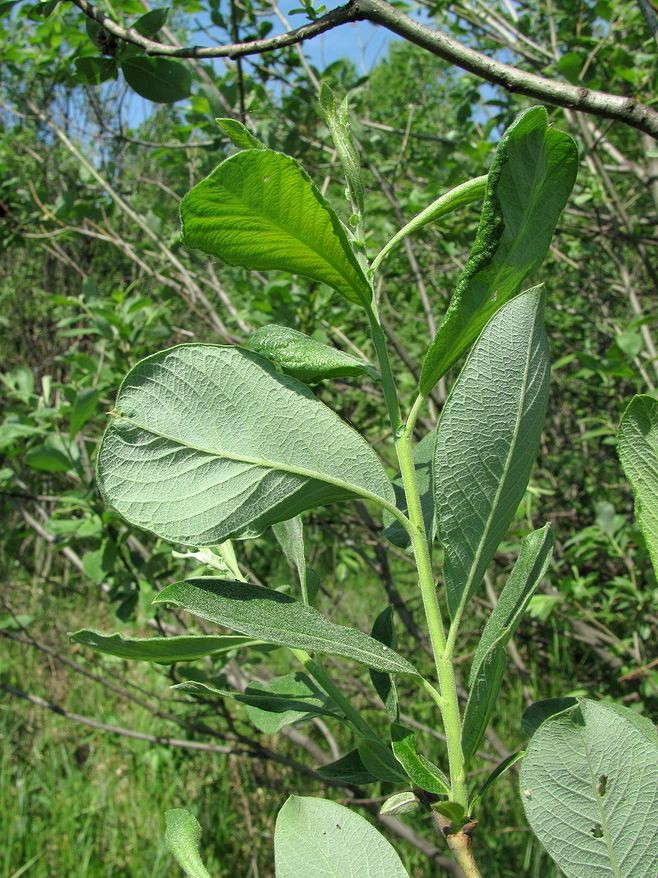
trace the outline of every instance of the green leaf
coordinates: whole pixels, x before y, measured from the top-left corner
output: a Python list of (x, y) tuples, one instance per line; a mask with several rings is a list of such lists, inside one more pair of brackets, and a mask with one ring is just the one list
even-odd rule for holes
[(65, 454), (58, 450), (45, 445), (28, 450), (24, 459), (26, 464), (31, 468), (39, 471), (48, 472), (66, 472), (74, 469), (73, 464)]
[(160, 592), (153, 603), (169, 603), (187, 610), (197, 616), (247, 635), (280, 645), (353, 659), (375, 669), (390, 672), (418, 675), (416, 669), (401, 656), (360, 631), (332, 623), (311, 607), (295, 601), (287, 595), (261, 586), (206, 577), (171, 584)]
[(546, 256), (555, 227), (575, 181), (578, 158), (576, 145), (569, 135), (547, 126), (546, 108), (538, 106), (529, 109), (520, 114), (504, 135), (496, 151), (489, 174), (480, 224), (469, 259), (459, 279), (447, 312), (427, 353), (422, 367), (419, 385), (421, 393), (426, 395), (441, 377), (472, 343), (495, 312), (518, 291), (526, 278), (540, 266)]
[(367, 307), (372, 301), (372, 289), (352, 250), (338, 217), (297, 162), (288, 156), (268, 149), (251, 149), (240, 152), (221, 163), (212, 174), (187, 193), (181, 204), (183, 238), (188, 247), (202, 250), (231, 265), (238, 265), (251, 270), (279, 269), (325, 283), (354, 303)]
[(337, 781), (348, 784), (361, 785), (373, 783), (377, 781), (376, 777), (367, 771), (359, 754), (358, 749), (354, 749), (344, 756), (333, 762), (321, 766), (317, 769), (317, 773), (324, 779)]
[(264, 149), (265, 145), (253, 135), (249, 131), (240, 121), (230, 118), (217, 118), (215, 121), (222, 132), (232, 143), (235, 146), (240, 149)]
[[(399, 709), (397, 687), (393, 676), (378, 671), (370, 670), (370, 675), (373, 685), (380, 697), (392, 722), (397, 722), (399, 718)], [(397, 648), (396, 638), (393, 623), (393, 607), (389, 606), (377, 616), (370, 635), (377, 641), (393, 649)]]
[(469, 694), (462, 727), (462, 749), (467, 763), (473, 758), (482, 740), (497, 701), (506, 662), (506, 646), (516, 630), (532, 596), (544, 576), (550, 562), (553, 542), (550, 524), (531, 533), (523, 540), (519, 556), (496, 605), (484, 628), (473, 659), (469, 680)]
[(268, 696), (271, 700), (247, 706), (247, 713), (254, 726), (265, 734), (276, 734), (284, 726), (311, 719), (315, 716), (331, 714), (331, 700), (307, 675), (300, 672), (295, 672), (270, 680), (266, 683), (250, 683), (245, 690), (245, 696), (261, 695)]
[(148, 37), (154, 36), (166, 23), (169, 11), (168, 7), (151, 10), (138, 18), (136, 22), (132, 25), (133, 29), (142, 35)]
[(349, 130), (349, 116), (347, 99), (339, 106), (331, 89), (326, 82), (322, 82), (319, 99), (320, 107), (342, 165), (348, 186), (348, 190), (353, 210), (362, 216), (364, 212), (364, 191), (361, 173), (360, 161)]
[(345, 807), (325, 799), (291, 796), (280, 810), (277, 818), (274, 838), (276, 878), (378, 878), (410, 878), (391, 844), (364, 818)]
[(381, 805), (379, 813), (383, 815), (396, 815), (413, 811), (418, 809), (420, 803), (415, 794), (411, 791), (404, 791), (391, 796)]
[(434, 474), (439, 538), (445, 549), (443, 569), (450, 613), (454, 619), (480, 586), (484, 574), (522, 499), (537, 452), (548, 398), (549, 362), (543, 316), (544, 298), (539, 288), (534, 288), (508, 302), (494, 315), (475, 345), (445, 404), (437, 430)]
[(633, 398), (623, 415), (618, 432), (618, 451), (623, 470), (632, 487), (635, 501), (635, 517), (644, 537), (654, 570), (658, 577), (658, 504), (655, 500), (658, 496), (658, 403), (654, 398), (647, 395), (640, 395)]
[(522, 718), (522, 727), (525, 734), (530, 738), (537, 730), (546, 720), (555, 715), (564, 711), (572, 708), (578, 704), (578, 699), (571, 696), (555, 698), (541, 700), (530, 705), (524, 712)]
[(314, 684), (308, 676), (298, 671), (278, 678), (274, 678), (266, 683), (253, 682), (248, 685), (243, 693), (219, 688), (211, 684), (195, 680), (185, 681), (171, 688), (197, 693), (209, 693), (234, 700), (245, 705), (250, 719), (259, 730), (267, 734), (275, 734), (286, 725), (323, 715), (336, 716), (330, 708), (332, 703), (328, 696)]
[(393, 491), (379, 459), (363, 439), (300, 383), (276, 372), (268, 361), (243, 349), (206, 345), (183, 345), (148, 357), (131, 370), (120, 388), (113, 416), (98, 451), (98, 483), (105, 500), (130, 522), (175, 542), (195, 546), (216, 545), (230, 538), (256, 536), (268, 526), (316, 506), (360, 496), (384, 504), (394, 502)]
[(100, 395), (100, 391), (93, 388), (87, 388), (79, 391), (74, 402), (69, 419), (69, 435), (72, 439), (96, 412)]
[(395, 757), (403, 767), (407, 775), (415, 786), (432, 793), (443, 795), (450, 795), (450, 784), (444, 773), (429, 760), (417, 752), (415, 742), (414, 733), (409, 729), (394, 722), (391, 726), (391, 734), (392, 746)]
[(658, 749), (630, 720), (631, 711), (612, 710), (605, 704), (582, 699), (578, 706), (549, 718), (543, 723), (530, 741), (521, 769), (520, 784), (525, 811), (533, 831), (567, 878), (655, 878), (658, 837)]
[(395, 783), (407, 782), (407, 778), (393, 754), (391, 747), (378, 740), (371, 738), (363, 738), (358, 745), (358, 752), (362, 762), (368, 772), (381, 781)]
[(114, 58), (102, 56), (87, 56), (76, 58), (74, 62), (78, 79), (85, 84), (92, 85), (97, 85), (111, 78), (116, 78), (117, 74), (117, 66)]
[(303, 533), (303, 525), (300, 515), (291, 519), (277, 523), (272, 526), (273, 533), (283, 552), (289, 565), (297, 575), (303, 593), (305, 592), (307, 573)]
[[(436, 522), (435, 499), (433, 468), (434, 463), (436, 439), (436, 431), (432, 430), (413, 448), (413, 458), (425, 529), (430, 543), (436, 537)], [(389, 512), (385, 511), (383, 517), (385, 526), (383, 534), (392, 544), (407, 550), (411, 546), (409, 534)], [(392, 482), (396, 497), (396, 507), (406, 514), (408, 513), (407, 504), (401, 476), (399, 472)]]
[(165, 812), (165, 838), (168, 849), (189, 878), (211, 878), (202, 861), (199, 850), (201, 834), (201, 827), (195, 817), (185, 809), (173, 809)]
[(68, 634), (70, 641), (89, 647), (95, 651), (130, 660), (143, 660), (166, 664), (182, 661), (193, 661), (202, 657), (220, 652), (226, 652), (260, 642), (248, 637), (234, 635), (214, 636), (184, 636), (137, 638), (127, 638), (120, 634), (105, 635), (94, 630), (82, 629)]
[(365, 374), (377, 381), (377, 374), (372, 366), (356, 357), (320, 342), (296, 330), (273, 324), (262, 327), (252, 334), (246, 343), (246, 347), (262, 355), (275, 364), (280, 370), (305, 383), (314, 383), (325, 379), (347, 377), (358, 377)]
[(191, 93), (192, 77), (188, 66), (174, 59), (158, 57), (135, 56), (126, 58), (121, 62), (121, 68), (127, 83), (136, 92), (143, 97), (155, 103), (172, 103), (188, 97)]
[(525, 749), (512, 754), (500, 762), (492, 772), (488, 776), (478, 791), (473, 797), (470, 803), (471, 812), (473, 812), (477, 803), (479, 802), (486, 791), (493, 783), (510, 769), (514, 765), (525, 756)]

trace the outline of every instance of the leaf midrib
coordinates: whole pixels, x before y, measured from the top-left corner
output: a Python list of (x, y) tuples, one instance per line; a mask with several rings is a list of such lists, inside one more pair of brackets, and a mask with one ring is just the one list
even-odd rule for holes
[(222, 450), (212, 450), (201, 448), (188, 441), (148, 427), (128, 415), (119, 415), (118, 420), (128, 422), (135, 427), (155, 437), (208, 456), (227, 459), (237, 463), (242, 463), (296, 475), (313, 480), (323, 482), (379, 504), (390, 512), (405, 526), (408, 522), (406, 517), (392, 504), (377, 494), (346, 481), (328, 475), (320, 472), (275, 461), (265, 458), (259, 458)]

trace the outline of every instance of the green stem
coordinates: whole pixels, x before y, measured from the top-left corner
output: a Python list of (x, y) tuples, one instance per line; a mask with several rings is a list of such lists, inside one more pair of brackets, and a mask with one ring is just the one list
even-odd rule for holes
[(333, 682), (323, 667), (304, 650), (293, 648), (291, 652), (304, 668), (316, 681), (332, 699), (359, 733), (367, 738), (375, 738), (379, 737)]
[(457, 186), (440, 197), (418, 214), (392, 237), (372, 262), (370, 270), (373, 275), (380, 266), (382, 262), (395, 246), (406, 237), (430, 222), (440, 219), (459, 207), (481, 199), (484, 195), (487, 177), (484, 175)]

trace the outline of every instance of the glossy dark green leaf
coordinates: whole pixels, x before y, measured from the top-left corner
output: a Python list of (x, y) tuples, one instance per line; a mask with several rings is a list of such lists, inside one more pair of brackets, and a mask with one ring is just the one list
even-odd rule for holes
[(533, 736), (541, 724), (550, 717), (576, 706), (578, 702), (577, 698), (570, 696), (566, 697), (554, 698), (541, 700), (530, 705), (524, 712), (522, 718), (522, 725), (524, 733), (529, 737)]
[(130, 660), (144, 660), (165, 664), (183, 661), (193, 661), (199, 658), (216, 653), (226, 652), (261, 642), (252, 638), (238, 635), (208, 636), (203, 635), (141, 638), (128, 638), (118, 633), (107, 635), (88, 629), (81, 629), (68, 635), (71, 641), (88, 647), (99, 652)]
[(377, 777), (366, 770), (357, 748), (335, 761), (324, 765), (317, 768), (317, 773), (322, 777), (328, 780), (332, 780), (348, 784), (361, 785), (373, 783), (377, 781)]
[(295, 601), (283, 593), (251, 584), (206, 577), (175, 583), (164, 588), (153, 602), (173, 604), (209, 621), (225, 626), (246, 635), (284, 646), (345, 657), (382, 671), (418, 675), (414, 667), (391, 649), (358, 630), (334, 624), (312, 608)]
[(67, 456), (57, 449), (45, 445), (28, 450), (24, 458), (26, 465), (33, 469), (44, 472), (66, 472), (74, 468), (72, 463)]
[(417, 787), (434, 794), (449, 795), (450, 791), (450, 784), (444, 773), (429, 760), (417, 752), (414, 734), (411, 730), (395, 722), (391, 727), (391, 737), (393, 753), (411, 781)]
[(169, 8), (160, 8), (158, 9), (153, 9), (138, 18), (132, 26), (137, 32), (147, 37), (151, 37), (158, 33), (166, 23), (169, 11)]
[(443, 569), (449, 610), (453, 618), (459, 614), (479, 587), (485, 572), (522, 499), (537, 452), (548, 398), (549, 364), (546, 335), (543, 320), (544, 297), (538, 287), (515, 297), (495, 314), (476, 343), (445, 404), (437, 429), (434, 475), (439, 538), (445, 550)]
[(391, 747), (378, 740), (368, 738), (360, 741), (358, 745), (358, 753), (367, 771), (381, 781), (396, 783), (402, 783), (407, 782), (407, 777), (394, 755)]
[(366, 442), (302, 384), (279, 373), (260, 355), (237, 348), (206, 345), (183, 345), (148, 357), (131, 370), (120, 388), (113, 416), (98, 451), (98, 484), (107, 502), (129, 521), (176, 543), (197, 546), (214, 546), (230, 538), (256, 536), (268, 526), (316, 506), (361, 496), (384, 504), (394, 502), (393, 490), (379, 459)]
[(485, 792), (514, 765), (520, 761), (525, 756), (525, 749), (512, 754), (500, 762), (492, 772), (488, 776), (476, 794), (471, 800), (470, 804), (471, 810), (474, 810), (475, 806), (481, 799)]
[(201, 827), (195, 817), (185, 809), (174, 809), (165, 812), (165, 838), (168, 849), (189, 878), (211, 878), (202, 861), (200, 851)]
[(338, 217), (297, 162), (288, 156), (268, 149), (248, 149), (228, 158), (185, 196), (181, 204), (182, 234), (187, 247), (203, 250), (227, 263), (253, 270), (279, 269), (325, 283), (354, 303), (369, 307), (372, 299), (371, 286), (354, 254)]
[(69, 420), (69, 436), (74, 437), (82, 428), (93, 415), (97, 413), (100, 391), (93, 388), (87, 388), (79, 391), (73, 404)]
[[(433, 473), (436, 439), (436, 430), (429, 432), (414, 448), (413, 453), (414, 464), (425, 528), (429, 540), (432, 541), (436, 535), (436, 517), (434, 480)], [(385, 512), (383, 518), (385, 526), (383, 534), (392, 544), (407, 550), (410, 546), (410, 540), (408, 532), (402, 526), (389, 512)], [(392, 482), (396, 497), (396, 506), (407, 515), (407, 503), (401, 477), (399, 472)]]
[(480, 224), (474, 245), (444, 318), (424, 360), (419, 383), (421, 392), (426, 395), (441, 377), (472, 343), (495, 312), (518, 292), (526, 278), (540, 266), (546, 255), (556, 225), (574, 184), (577, 171), (578, 155), (576, 145), (569, 135), (548, 126), (546, 108), (539, 106), (523, 111), (506, 132), (497, 148), (488, 177)]
[[(370, 669), (371, 680), (386, 709), (388, 715), (392, 722), (397, 722), (399, 718), (399, 709), (397, 689), (394, 676)], [(379, 614), (372, 628), (371, 635), (377, 641), (393, 649), (397, 648), (396, 638), (393, 623), (393, 607), (389, 606)]]
[(75, 59), (75, 67), (79, 80), (85, 84), (92, 85), (97, 85), (111, 78), (116, 78), (117, 74), (117, 67), (116, 62), (113, 58), (102, 56), (83, 56)]
[(321, 380), (333, 378), (367, 376), (376, 379), (377, 374), (373, 367), (359, 358), (324, 344), (298, 331), (272, 324), (260, 328), (250, 336), (246, 344), (248, 348), (262, 355), (275, 364), (280, 370), (305, 383), (314, 383)]
[(192, 76), (188, 65), (174, 59), (158, 57), (138, 56), (122, 59), (121, 68), (128, 85), (141, 96), (155, 103), (171, 103), (190, 97), (192, 82)]

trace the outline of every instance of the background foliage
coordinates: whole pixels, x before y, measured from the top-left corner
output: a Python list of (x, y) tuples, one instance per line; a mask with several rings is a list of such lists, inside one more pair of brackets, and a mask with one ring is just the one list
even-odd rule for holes
[[(283, 324), (371, 359), (362, 317), (323, 285), (232, 269), (180, 244), (177, 204), (184, 193), (233, 149), (214, 121), (216, 116), (242, 117), (266, 144), (298, 156), (332, 202), (348, 218), (338, 162), (316, 102), (320, 78), (348, 97), (366, 179), (367, 248), (374, 254), (399, 225), (448, 188), (486, 171), (494, 143), (517, 112), (531, 102), (482, 83), (410, 45), (392, 41), (371, 69), (361, 70), (356, 53), (323, 67), (312, 44), (238, 62), (192, 62), (178, 102), (160, 105), (142, 56), (109, 44), (68, 3), (0, 3), (0, 167), (0, 396), (1, 608), (0, 821), (9, 828), (0, 858), (0, 875), (155, 876), (173, 874), (162, 840), (161, 807), (192, 806), (203, 824), (206, 864), (213, 875), (272, 876), (271, 834), (276, 811), (289, 792), (327, 789), (313, 768), (336, 757), (342, 745), (329, 720), (286, 726), (278, 736), (261, 736), (244, 706), (191, 698), (167, 687), (181, 677), (175, 666), (129, 665), (69, 644), (65, 633), (85, 626), (178, 634), (190, 620), (150, 605), (157, 590), (200, 569), (199, 560), (129, 527), (102, 503), (92, 478), (96, 448), (120, 380), (138, 358), (181, 341), (236, 343), (267, 322)], [(615, 454), (615, 428), (632, 393), (655, 393), (658, 370), (655, 342), (657, 257), (658, 151), (652, 140), (623, 125), (550, 108), (551, 122), (575, 136), (582, 156), (578, 181), (541, 274), (548, 291), (547, 317), (553, 365), (550, 407), (537, 468), (509, 535), (510, 543), (549, 519), (557, 537), (554, 562), (509, 653), (514, 668), (485, 746), (493, 766), (524, 742), (521, 712), (533, 700), (566, 694), (600, 694), (650, 715), (656, 711), (656, 581), (632, 512), (632, 498)], [(577, 84), (650, 100), (656, 93), (656, 43), (641, 3), (556, 0), (490, 3), (422, 3), (417, 12), (490, 55)], [(319, 606), (339, 622), (366, 629), (389, 602), (397, 608), (400, 641), (421, 654), (428, 646), (418, 624), (419, 599), (405, 552), (383, 555), (380, 528), (365, 505), (313, 512), (307, 537), (309, 562), (320, 584)], [(474, 237), (478, 210), (469, 207), (451, 221), (427, 227), (389, 257), (381, 311), (400, 369), (407, 367), (409, 403), (423, 352), (436, 327)], [(490, 876), (558, 874), (528, 831), (511, 772), (483, 813), (477, 844)], [(277, 5), (257, 1), (231, 5), (185, 0), (140, 25), (182, 43), (261, 36), (279, 25)], [(392, 470), (391, 437), (383, 432), (380, 398), (368, 380), (342, 379), (316, 387), (318, 395), (370, 437)], [(428, 875), (427, 852), (447, 870), (429, 826), (416, 833), (400, 819), (383, 820), (411, 875)], [(260, 656), (227, 653), (205, 661), (202, 678), (242, 688), (267, 676)], [(285, 584), (291, 575), (273, 539), (245, 544), (242, 559), (252, 581)], [(514, 557), (503, 548), (470, 623), (476, 633)], [(374, 814), (388, 791), (384, 782), (378, 797), (338, 785), (330, 794)], [(440, 734), (414, 712), (413, 721), (436, 762), (443, 762)], [(344, 684), (359, 703), (377, 705), (366, 675), (358, 672)], [(123, 21), (136, 21), (148, 11), (138, 0), (118, 0), (111, 7)], [(449, 389), (442, 383), (435, 391), (432, 418)], [(286, 673), (285, 659), (274, 653), (267, 663)]]

